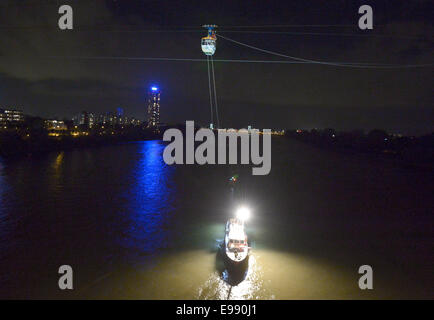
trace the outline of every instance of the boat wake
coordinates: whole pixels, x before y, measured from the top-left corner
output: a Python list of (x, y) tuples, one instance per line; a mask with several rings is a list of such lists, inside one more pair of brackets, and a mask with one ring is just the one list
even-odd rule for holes
[(227, 269), (224, 263), (221, 251), (216, 256), (216, 271), (210, 275), (208, 279), (198, 290), (197, 299), (237, 300), (266, 299), (272, 299), (272, 295), (265, 295), (263, 284), (263, 272), (254, 255), (250, 256), (247, 266), (243, 272), (237, 273)]

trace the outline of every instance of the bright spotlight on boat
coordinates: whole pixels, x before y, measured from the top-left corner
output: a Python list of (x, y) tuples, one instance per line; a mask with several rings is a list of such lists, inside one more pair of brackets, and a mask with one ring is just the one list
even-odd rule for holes
[(237, 218), (241, 220), (241, 221), (245, 221), (249, 219), (250, 215), (250, 211), (249, 209), (245, 207), (242, 207), (238, 209), (236, 213)]

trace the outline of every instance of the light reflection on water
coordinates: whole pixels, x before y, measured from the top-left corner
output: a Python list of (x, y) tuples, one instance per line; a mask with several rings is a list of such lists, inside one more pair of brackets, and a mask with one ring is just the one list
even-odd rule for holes
[[(215, 238), (213, 245), (209, 242), (201, 249), (187, 250), (183, 249), (166, 252), (154, 258), (152, 264), (137, 265), (116, 270), (101, 281), (94, 283), (90, 289), (83, 293), (84, 297), (103, 299), (204, 299), (210, 300), (291, 299), (357, 299), (363, 297), (357, 285), (357, 277), (346, 269), (333, 265), (329, 262), (304, 255), (276, 250), (271, 248), (253, 248), (250, 255), (247, 268), (244, 275), (240, 279), (240, 272), (228, 271), (219, 251), (219, 246), (224, 229), (224, 225), (210, 224), (200, 226), (201, 232), (192, 238), (197, 239)], [(364, 296), (368, 298), (380, 297), (377, 293)]]
[(136, 299), (210, 299), (214, 300), (277, 299), (338, 299), (385, 298), (374, 293), (362, 295), (357, 286), (357, 279), (344, 270), (326, 263), (307, 257), (268, 250), (254, 250), (250, 256), (248, 270), (244, 280), (235, 285), (231, 285), (224, 276), (227, 271), (221, 272), (216, 267), (216, 253), (198, 250), (175, 253), (161, 257), (153, 267), (123, 270), (108, 277), (104, 283), (96, 286), (88, 293), (89, 297), (101, 299), (107, 298)]
[[(407, 274), (385, 260), (385, 253), (399, 261), (412, 261), (408, 273), (417, 275), (426, 268), (426, 226), (413, 238), (415, 245), (404, 252), (415, 253), (412, 257), (402, 256), (402, 245), (408, 243), (407, 227), (412, 221), (402, 221), (402, 228), (390, 229), (390, 222), (400, 222), (383, 215), (389, 203), (405, 201), (393, 207), (393, 214), (400, 210), (400, 217), (406, 217), (404, 208), (413, 208), (420, 214), (428, 210), (429, 188), (418, 188), (425, 175), (409, 175), (403, 184), (400, 175), (392, 171), (381, 175), (382, 185), (375, 184), (377, 194), (384, 194), (388, 197), (372, 197), (372, 180), (382, 172), (362, 161), (338, 166), (339, 157), (317, 156), (317, 152), (302, 149), (285, 142), (282, 146), (284, 152), (273, 153), (273, 170), (269, 176), (252, 177), (249, 168), (243, 178), (249, 178), (246, 200), (255, 211), (247, 230), (253, 248), (245, 278), (235, 282), (233, 274), (227, 272), (217, 252), (218, 239), (224, 236), (224, 223), (232, 213), (227, 200), (227, 177), (239, 168), (219, 166), (166, 166), (162, 158), (164, 144), (158, 140), (62, 152), (0, 164), (0, 298), (200, 299), (289, 299), (382, 298), (411, 297), (411, 284), (426, 284), (415, 296), (427, 297), (432, 287), (428, 281), (401, 281), (399, 290), (391, 291), (392, 284)], [(58, 266), (67, 263), (77, 268), (76, 290), (70, 294), (57, 290)], [(375, 292), (363, 292), (357, 287), (359, 265), (372, 262), (375, 272)], [(424, 258), (423, 262), (414, 263), (411, 257)], [(287, 170), (289, 157), (293, 163), (293, 170)], [(387, 195), (392, 184), (394, 195)], [(372, 255), (374, 248), (380, 254)], [(423, 249), (419, 254), (414, 248)]]
[[(4, 178), (3, 174), (4, 166), (2, 163), (1, 157), (0, 159), (0, 221), (4, 221), (5, 217), (5, 210), (4, 199), (6, 191), (6, 186), (4, 182)], [(8, 238), (2, 238), (6, 236), (5, 235), (4, 225), (0, 223), (0, 241), (6, 240)], [(1, 251), (0, 253), (0, 258), (1, 256)]]
[(5, 185), (3, 180), (4, 180), (3, 174), (4, 166), (2, 163), (1, 157), (0, 159), (0, 217), (2, 217), (3, 207), (4, 207), (2, 201), (3, 203), (3, 195), (5, 191), (6, 186)]
[(174, 168), (165, 164), (162, 157), (164, 146), (160, 141), (145, 141), (139, 145), (139, 158), (130, 174), (128, 187), (129, 189), (125, 195), (127, 201), (124, 208), (126, 217), (129, 225), (122, 240), (125, 246), (129, 248), (137, 248), (142, 251), (153, 251), (165, 247), (169, 237), (167, 228), (165, 226), (173, 210), (171, 202), (175, 190), (172, 176)]
[(256, 262), (256, 255), (252, 254), (249, 258), (247, 269), (240, 280), (232, 284), (231, 277), (232, 277), (231, 272), (224, 268), (223, 272), (214, 272), (204, 284), (200, 286), (196, 298), (201, 299), (238, 300), (265, 299), (271, 299), (275, 296), (269, 296), (264, 292), (263, 285), (263, 274), (261, 266)]
[[(7, 233), (8, 229), (6, 224), (2, 222), (9, 220), (7, 215), (7, 211), (8, 201), (11, 197), (10, 190), (10, 188), (5, 180), (5, 166), (3, 163), (1, 157), (0, 160), (0, 241), (7, 241), (6, 233)], [(1, 250), (0, 250), (0, 256), (1, 254)]]
[(64, 173), (63, 170), (64, 152), (59, 152), (53, 159), (52, 166), (51, 164), (51, 169), (52, 169), (50, 177), (49, 182), (50, 183), (52, 188), (52, 192), (56, 192), (56, 193), (61, 191), (63, 186), (62, 181), (62, 177)]

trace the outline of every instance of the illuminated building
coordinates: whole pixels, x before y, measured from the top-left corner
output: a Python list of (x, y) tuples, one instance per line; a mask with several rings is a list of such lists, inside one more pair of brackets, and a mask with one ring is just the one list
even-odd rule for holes
[(83, 128), (92, 128), (96, 125), (116, 126), (123, 125), (140, 125), (141, 121), (133, 118), (125, 116), (124, 109), (120, 108), (117, 108), (116, 112), (106, 112), (101, 114), (89, 113), (85, 111), (73, 117), (73, 121), (75, 126), (79, 126)]
[(147, 110), (148, 126), (150, 128), (158, 128), (158, 127), (160, 123), (160, 91), (157, 86), (152, 86), (149, 93)]
[(58, 131), (67, 130), (67, 127), (64, 121), (58, 120), (45, 120), (45, 126), (47, 129), (48, 130)]
[(84, 111), (80, 114), (79, 119), (79, 125), (87, 127), (89, 127), (89, 114), (85, 111)]
[(4, 125), (11, 124), (17, 124), (23, 122), (24, 122), (24, 116), (23, 112), (19, 110), (9, 109), (0, 109), (0, 124)]
[(79, 126), (86, 128), (91, 128), (95, 122), (95, 118), (94, 114), (90, 113), (89, 113), (86, 111), (82, 111), (81, 113), (73, 117), (73, 119), (74, 125)]
[(117, 116), (121, 118), (124, 116), (124, 109), (122, 107), (118, 107), (117, 110)]
[(89, 128), (92, 128), (96, 122), (96, 118), (95, 114), (91, 113), (90, 112), (88, 116), (89, 118)]
[(103, 114), (101, 114), (98, 118), (98, 123), (104, 125), (109, 125), (113, 124), (114, 118), (115, 117), (113, 113), (111, 112), (107, 112)]

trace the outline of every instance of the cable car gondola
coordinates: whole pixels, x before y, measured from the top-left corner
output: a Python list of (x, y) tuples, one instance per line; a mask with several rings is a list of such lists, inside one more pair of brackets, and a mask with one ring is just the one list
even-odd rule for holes
[(201, 41), (201, 48), (204, 54), (208, 56), (213, 56), (216, 50), (216, 40), (217, 40), (214, 29), (218, 26), (214, 25), (204, 25), (203, 27), (208, 29), (208, 34), (207, 36), (202, 38)]

